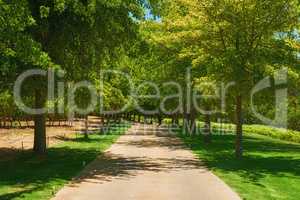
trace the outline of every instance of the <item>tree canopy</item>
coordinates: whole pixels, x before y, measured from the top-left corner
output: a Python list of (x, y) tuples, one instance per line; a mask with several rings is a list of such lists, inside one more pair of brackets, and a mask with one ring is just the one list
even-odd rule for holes
[[(242, 152), (243, 122), (258, 123), (251, 114), (250, 104), (252, 88), (266, 76), (273, 76), (278, 69), (286, 68), (289, 77), (288, 82), (289, 94), (288, 103), (299, 106), (299, 95), (297, 91), (299, 84), (299, 1), (295, 0), (142, 0), (12, 0), (0, 0), (0, 72), (3, 77), (0, 81), (0, 97), (5, 108), (0, 110), (3, 115), (10, 113), (23, 115), (11, 101), (14, 83), (18, 76), (29, 69), (51, 69), (55, 71), (64, 71), (63, 76), (55, 75), (56, 80), (64, 79), (69, 82), (61, 87), (67, 90), (73, 85), (83, 80), (93, 84), (96, 92), (101, 98), (105, 110), (120, 110), (125, 104), (129, 105), (126, 111), (147, 110), (158, 116), (164, 113), (178, 118), (182, 116), (187, 133), (194, 134), (197, 119), (204, 114), (208, 134), (210, 134), (210, 120), (214, 118), (214, 113), (200, 112), (194, 104), (201, 104), (204, 110), (216, 109), (218, 115), (225, 115), (237, 125), (236, 155), (241, 158)], [(46, 93), (50, 86), (46, 84), (48, 77), (35, 77), (27, 80), (22, 93), (27, 103), (36, 108), (47, 106), (56, 109), (60, 106), (69, 111), (73, 109), (70, 104), (59, 98), (67, 98), (66, 92), (47, 103)], [(194, 93), (210, 96), (214, 94), (213, 89), (203, 83), (208, 82), (215, 85), (224, 83), (229, 84), (233, 82), (230, 92), (225, 98), (229, 104), (224, 111), (219, 99), (193, 99)], [(33, 149), (43, 154), (46, 150), (45, 114), (34, 114), (36, 142)], [(260, 102), (257, 109), (271, 116), (275, 113), (273, 102), (266, 101), (265, 95), (256, 95), (255, 100)], [(105, 77), (102, 85), (101, 72), (107, 69), (129, 74), (136, 90), (135, 97), (129, 90), (131, 86), (127, 79), (116, 74)], [(91, 101), (86, 89), (76, 91), (76, 99), (83, 108)], [(289, 110), (290, 123), (293, 128), (298, 127), (297, 118), (300, 112), (298, 108)], [(160, 98), (139, 98), (139, 96), (154, 95), (158, 87), (160, 94)], [(274, 97), (274, 90), (267, 95)], [(97, 113), (102, 105), (97, 105)], [(156, 88), (148, 82), (155, 83)]]

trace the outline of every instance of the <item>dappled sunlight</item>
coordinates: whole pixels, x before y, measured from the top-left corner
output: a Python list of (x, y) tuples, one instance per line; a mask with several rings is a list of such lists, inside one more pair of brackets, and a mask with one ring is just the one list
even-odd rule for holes
[[(295, 185), (290, 187), (296, 187), (300, 174), (300, 144), (291, 143), (262, 136), (256, 135), (244, 136), (243, 144), (244, 148), (244, 156), (240, 159), (236, 159), (234, 152), (235, 135), (214, 135), (211, 144), (204, 144), (202, 138), (198, 137), (197, 139), (184, 136), (181, 136), (185, 142), (199, 157), (208, 167), (214, 171), (228, 183), (233, 187), (238, 188), (242, 194), (247, 195), (248, 191), (240, 188), (239, 185), (243, 183), (247, 184), (247, 187), (252, 187), (256, 186), (261, 190), (266, 187), (270, 189), (278, 187), (277, 181), (287, 181), (285, 180), (295, 181)], [(283, 185), (279, 192), (284, 193), (287, 185)], [(253, 187), (251, 191), (255, 191)]]
[(71, 183), (71, 187), (75, 187), (79, 184), (83, 182), (101, 183), (108, 182), (112, 181), (116, 179), (129, 179), (142, 173), (147, 172), (156, 172), (154, 173), (163, 172), (167, 172), (179, 170), (185, 170), (205, 168), (198, 160), (193, 159), (177, 158), (179, 159), (173, 158), (168, 159), (166, 158), (160, 158), (138, 157), (134, 157), (126, 158), (122, 155), (107, 153), (99, 157), (86, 168), (80, 177), (78, 177)]
[[(95, 159), (103, 149), (107, 148), (118, 136), (92, 136), (88, 141), (80, 138), (76, 139), (66, 139), (65, 142), (55, 147), (49, 149), (46, 156), (39, 156), (35, 154), (30, 150), (22, 151), (12, 151), (10, 155), (12, 159), (0, 160), (0, 170), (5, 173), (0, 173), (0, 188), (2, 186), (15, 188), (16, 192), (6, 192), (0, 189), (0, 199), (10, 199), (25, 196), (35, 191), (38, 191), (50, 197), (54, 193), (64, 184), (71, 180), (77, 173), (85, 167), (85, 165)], [(0, 152), (7, 151), (7, 149), (0, 149)]]

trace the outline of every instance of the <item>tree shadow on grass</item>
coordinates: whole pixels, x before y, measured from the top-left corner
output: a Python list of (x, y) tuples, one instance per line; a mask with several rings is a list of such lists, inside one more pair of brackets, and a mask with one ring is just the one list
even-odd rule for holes
[[(75, 137), (59, 136), (55, 136), (54, 139), (59, 140), (64, 142), (68, 142), (85, 143), (91, 143), (100, 142), (104, 143), (110, 140), (112, 140), (108, 137), (104, 137), (107, 135), (103, 135), (95, 133), (93, 134), (89, 134), (89, 137), (87, 138), (83, 135), (85, 134), (79, 134), (74, 138)], [(119, 133), (121, 134), (114, 133), (116, 134), (110, 134), (110, 136), (120, 136), (123, 134)], [(99, 137), (101, 137), (102, 135), (101, 141), (99, 141)], [(97, 137), (94, 137), (95, 136)]]
[(31, 193), (38, 189), (39, 188), (35, 188), (33, 189), (23, 190), (21, 191), (9, 193), (0, 195), (0, 199), (3, 200), (10, 200), (21, 197), (24, 197), (25, 194)]
[(52, 148), (48, 150), (47, 156), (39, 156), (35, 155), (32, 151), (16, 151), (14, 157), (16, 158), (5, 161), (0, 161), (0, 168), (1, 172), (0, 177), (0, 186), (2, 182), (8, 185), (22, 184), (47, 182), (54, 178), (68, 179), (82, 168), (83, 162), (92, 161), (99, 153), (96, 148), (94, 149), (73, 149), (66, 147), (59, 148)]
[(285, 176), (300, 176), (300, 145), (274, 140), (252, 136), (245, 136), (243, 142), (245, 155), (241, 160), (235, 159), (234, 153), (235, 135), (219, 135), (217, 136), (213, 136), (212, 144), (208, 145), (203, 143), (203, 138), (191, 138), (182, 136), (186, 144), (187, 144), (196, 152), (209, 168), (220, 170), (230, 173), (230, 172), (239, 173), (240, 176), (244, 178), (244, 181), (258, 184), (259, 179), (269, 175), (282, 177)]
[(57, 140), (68, 142), (77, 142), (90, 143), (99, 141), (99, 139), (97, 138), (85, 138), (83, 134), (81, 135), (76, 136), (78, 137), (72, 138), (64, 136), (55, 136), (54, 138)]
[[(110, 138), (104, 138), (98, 139), (94, 144), (90, 145), (91, 141), (83, 141), (79, 144), (73, 143), (69, 146), (64, 146), (52, 148), (49, 148), (46, 156), (38, 156), (31, 151), (11, 151), (10, 153), (11, 159), (0, 160), (0, 189), (2, 186), (9, 189), (0, 190), (0, 199), (12, 199), (38, 191), (45, 191), (50, 197), (52, 192), (52, 187), (56, 188), (69, 181), (75, 176), (84, 168), (86, 164), (94, 160), (100, 154), (100, 148), (97, 146), (102, 144), (103, 142), (105, 146), (113, 142), (113, 137)], [(6, 149), (0, 149), (0, 153), (8, 150)], [(84, 146), (81, 149), (80, 146)]]
[[(53, 186), (59, 188), (63, 184), (72, 180), (71, 186), (76, 187), (78, 183), (87, 182), (96, 183), (100, 184), (118, 179), (129, 179), (137, 175), (142, 171), (155, 172), (153, 173), (163, 172), (167, 172), (171, 170), (184, 170), (206, 168), (196, 159), (188, 159), (181, 157), (175, 159), (159, 158), (133, 157), (128, 158), (121, 155), (106, 153), (99, 155), (99, 148), (90, 145), (90, 141), (82, 141), (78, 144), (72, 140), (69, 142), (75, 145), (71, 147), (65, 146), (61, 147), (49, 148), (47, 156), (37, 156), (30, 151), (20, 152), (16, 152), (14, 159), (0, 162), (0, 187), (3, 186), (13, 189), (5, 192), (0, 192), (0, 199), (12, 199), (33, 193), (41, 195), (47, 193), (47, 196), (51, 196)], [(109, 138), (102, 138), (95, 144), (107, 143), (111, 143)], [(88, 144), (89, 148), (78, 148), (81, 147)], [(20, 187), (23, 190), (13, 190)], [(90, 163), (87, 167), (84, 165)], [(77, 174), (82, 171), (79, 176)]]

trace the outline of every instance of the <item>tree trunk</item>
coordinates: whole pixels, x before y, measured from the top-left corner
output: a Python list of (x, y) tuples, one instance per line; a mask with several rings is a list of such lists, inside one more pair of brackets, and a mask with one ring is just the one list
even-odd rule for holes
[(242, 96), (240, 95), (239, 94), (236, 98), (236, 147), (235, 151), (236, 155), (237, 158), (241, 158), (243, 154), (242, 140), (243, 134), (243, 122), (242, 105)]
[(194, 110), (192, 110), (190, 116), (190, 128), (189, 132), (190, 130), (190, 135), (195, 136), (197, 132), (196, 117), (196, 111)]
[(111, 115), (113, 116), (113, 122), (116, 123), (117, 123), (117, 115), (115, 114)]
[[(33, 148), (34, 152), (38, 153), (39, 154), (45, 154), (46, 152), (47, 147), (46, 142), (46, 118), (45, 114), (36, 114), (34, 117), (34, 144)], [(43, 108), (45, 104), (45, 99), (42, 93), (42, 91), (37, 89), (35, 92), (35, 107), (36, 109)]]
[(19, 120), (21, 119), (17, 119), (19, 126), (19, 128), (23, 128), (22, 125), (21, 121)]
[(184, 133), (187, 135), (189, 132), (189, 127), (190, 117), (188, 113), (184, 113), (183, 125), (184, 127)]
[(111, 120), (111, 115), (107, 115), (106, 118), (107, 116), (106, 124), (107, 122), (107, 126), (110, 126)]
[(85, 125), (84, 138), (87, 139), (89, 138), (88, 133), (88, 115), (85, 115)]
[(161, 126), (162, 124), (162, 116), (160, 115), (158, 115), (158, 125)]
[(123, 115), (119, 114), (117, 116), (117, 122), (119, 125), (122, 121), (122, 116)]
[(175, 116), (175, 125), (177, 125), (178, 127), (179, 123), (179, 117), (177, 113)]
[(211, 141), (211, 116), (209, 114), (205, 114), (205, 122), (204, 133), (204, 137), (205, 143), (210, 143)]
[(173, 114), (171, 124), (174, 125), (175, 123), (175, 119)]
[(185, 133), (191, 136), (195, 136), (197, 131), (196, 120), (196, 110), (192, 108), (190, 112), (191, 113), (185, 113), (184, 116), (185, 120), (184, 118), (184, 127)]

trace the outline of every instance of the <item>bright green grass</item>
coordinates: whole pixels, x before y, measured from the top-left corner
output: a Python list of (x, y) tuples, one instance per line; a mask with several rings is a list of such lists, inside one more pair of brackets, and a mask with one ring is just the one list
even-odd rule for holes
[[(277, 128), (264, 125), (258, 125), (254, 124), (250, 125), (244, 124), (243, 126), (243, 130), (245, 134), (252, 133), (256, 133), (256, 134), (268, 136), (277, 139), (279, 139), (292, 142), (300, 143), (300, 131), (290, 130), (289, 129)], [(219, 123), (213, 122), (211, 123), (212, 129), (225, 132), (231, 132), (235, 130), (235, 125), (230, 123), (223, 123), (222, 125)], [(200, 121), (197, 121), (197, 126), (200, 127), (204, 128), (204, 122)], [(164, 118), (164, 123), (169, 124), (171, 124), (172, 120), (167, 118), (165, 120)], [(180, 121), (180, 125), (182, 126), (183, 121)]]
[(48, 200), (65, 184), (80, 172), (84, 167), (84, 165), (94, 160), (98, 155), (109, 147), (116, 141), (120, 134), (102, 135), (96, 135), (90, 135), (89, 141), (82, 138), (71, 138), (54, 147), (49, 148), (47, 156), (43, 157), (38, 157), (31, 152), (19, 153), (18, 154), (15, 159), (8, 161), (0, 161), (0, 200)]
[(300, 200), (300, 144), (292, 143), (270, 138), (265, 136), (251, 134), (244, 137), (244, 150), (245, 154), (242, 160), (235, 159), (234, 154), (234, 135), (213, 136), (212, 144), (208, 145), (203, 144), (202, 139), (198, 137), (193, 138), (185, 136), (181, 136), (185, 142), (214, 173), (222, 179), (238, 193), (243, 199), (250, 200)]

